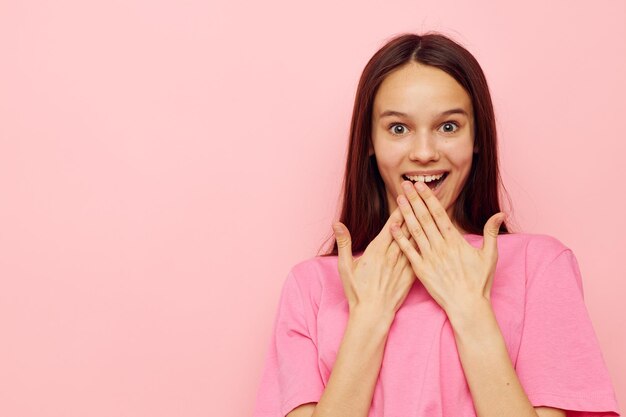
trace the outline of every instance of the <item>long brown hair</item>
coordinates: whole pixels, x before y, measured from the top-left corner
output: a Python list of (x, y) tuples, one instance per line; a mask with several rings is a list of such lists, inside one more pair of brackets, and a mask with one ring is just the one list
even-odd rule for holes
[[(353, 253), (362, 252), (379, 233), (390, 216), (384, 182), (378, 170), (375, 155), (368, 156), (371, 137), (371, 126), (373, 102), (378, 89), (385, 77), (397, 68), (411, 61), (439, 68), (454, 78), (466, 91), (470, 97), (474, 111), (474, 141), (479, 153), (474, 153), (469, 176), (455, 203), (453, 210), (454, 218), (460, 227), (469, 233), (482, 235), (484, 225), (489, 218), (500, 211), (498, 187), (502, 183), (498, 167), (497, 146), (497, 136), (493, 106), (485, 75), (475, 57), (462, 46), (440, 33), (430, 32), (422, 35), (404, 34), (394, 37), (375, 53), (364, 68), (357, 89), (351, 124), (346, 168), (343, 183), (342, 207), (339, 221), (343, 223), (350, 231)], [(338, 247), (333, 234), (326, 241), (333, 239), (333, 249), (319, 256), (338, 256)], [(500, 234), (510, 233), (504, 221), (499, 230)]]

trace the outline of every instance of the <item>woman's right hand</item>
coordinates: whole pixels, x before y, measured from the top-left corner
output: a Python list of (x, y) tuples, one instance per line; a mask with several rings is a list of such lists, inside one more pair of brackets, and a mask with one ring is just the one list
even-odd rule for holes
[(339, 222), (333, 225), (338, 248), (338, 268), (351, 313), (356, 310), (366, 309), (384, 314), (389, 314), (393, 317), (404, 301), (416, 278), (410, 263), (396, 242), (391, 233), (390, 226), (395, 223), (401, 225), (402, 231), (415, 247), (417, 246), (404, 223), (404, 219), (400, 209), (396, 208), (392, 213), (381, 231), (370, 243), (361, 256), (355, 259), (352, 254), (350, 233), (345, 225)]

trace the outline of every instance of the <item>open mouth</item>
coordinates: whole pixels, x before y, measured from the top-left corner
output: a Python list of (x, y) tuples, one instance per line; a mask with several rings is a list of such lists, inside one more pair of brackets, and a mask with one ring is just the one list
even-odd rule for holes
[[(424, 181), (424, 183), (433, 191), (435, 191), (440, 188), (442, 183), (444, 182), (448, 175), (447, 171), (442, 177), (436, 180), (428, 181), (430, 182)], [(417, 180), (412, 180), (405, 176), (407, 175), (401, 175), (404, 180), (410, 181), (413, 183), (417, 182)]]

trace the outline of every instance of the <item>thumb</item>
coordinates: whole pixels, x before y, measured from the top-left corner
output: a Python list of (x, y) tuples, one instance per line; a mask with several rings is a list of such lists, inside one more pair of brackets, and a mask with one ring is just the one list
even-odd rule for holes
[(499, 230), (501, 225), (504, 221), (506, 217), (505, 213), (499, 212), (490, 217), (486, 223), (484, 227), (484, 236), (482, 249), (487, 251), (488, 254), (495, 255), (497, 256), (497, 238), (499, 234)]
[(346, 271), (350, 271), (352, 266), (353, 261), (351, 245), (351, 237), (349, 232), (346, 226), (340, 222), (333, 223), (333, 228), (338, 249), (338, 267)]

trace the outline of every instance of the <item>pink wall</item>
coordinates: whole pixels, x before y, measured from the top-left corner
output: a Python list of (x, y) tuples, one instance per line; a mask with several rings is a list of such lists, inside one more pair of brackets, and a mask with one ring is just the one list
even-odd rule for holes
[(13, 417), (196, 416), (244, 416), (251, 413), (282, 283), (291, 265), (313, 255), (330, 231), (341, 180), (351, 107), (358, 77), (367, 60), (389, 37), (404, 31), (440, 30), (466, 45), (483, 65), (493, 93), (500, 132), (504, 180), (514, 203), (518, 229), (554, 235), (573, 249), (581, 265), (587, 304), (622, 408), (626, 403), (625, 247), (626, 134), (621, 124), (626, 118), (626, 3), (620, 0), (582, 1), (528, 1), (511, 6), (503, 2), (397, 1), (251, 2), (213, 1), (24, 1), (0, 1), (0, 415)]

